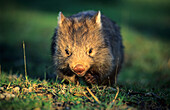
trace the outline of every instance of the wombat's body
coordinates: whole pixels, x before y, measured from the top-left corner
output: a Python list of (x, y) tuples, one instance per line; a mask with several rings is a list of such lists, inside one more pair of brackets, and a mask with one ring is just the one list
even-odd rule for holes
[(85, 12), (81, 12), (72, 16), (66, 18), (61, 12), (59, 15), (58, 26), (53, 37), (52, 46), (52, 52), (53, 60), (55, 64), (56, 68), (56, 72), (61, 79), (65, 78), (65, 79), (69, 80), (74, 83), (76, 83), (78, 78), (81, 77), (88, 83), (93, 84), (105, 85), (114, 84), (116, 76), (120, 70), (123, 60), (123, 52), (122, 39), (120, 34), (119, 27), (112, 21), (103, 15), (99, 14), (101, 12), (87, 11)]

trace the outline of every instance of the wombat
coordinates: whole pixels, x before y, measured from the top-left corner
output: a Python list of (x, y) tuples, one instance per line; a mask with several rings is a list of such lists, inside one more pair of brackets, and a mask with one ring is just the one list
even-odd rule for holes
[(120, 34), (120, 30), (116, 23), (103, 15), (102, 16), (99, 10), (98, 12), (92, 11), (84, 11), (66, 18), (60, 11), (58, 21), (58, 26), (55, 31), (54, 35), (52, 39), (52, 43), (51, 47), (53, 60), (55, 66), (55, 70), (60, 79), (65, 79), (76, 84), (79, 79), (83, 80), (89, 84), (108, 85), (114, 85), (117, 75), (121, 68), (123, 62), (124, 54), (121, 35)]

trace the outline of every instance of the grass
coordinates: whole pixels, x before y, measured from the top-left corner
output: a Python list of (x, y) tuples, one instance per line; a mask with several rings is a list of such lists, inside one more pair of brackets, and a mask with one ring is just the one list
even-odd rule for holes
[[(46, 109), (50, 107), (50, 109), (53, 109), (61, 107), (61, 108), (65, 107), (72, 108), (76, 108), (80, 107), (85, 109), (83, 104), (90, 104), (86, 108), (96, 107), (98, 105), (96, 101), (94, 99), (88, 92), (85, 88), (87, 87), (76, 85), (71, 85), (59, 84), (56, 82), (51, 82), (51, 83), (46, 81), (34, 80), (29, 79), (29, 83), (28, 83), (24, 80), (22, 76), (18, 77), (14, 75), (9, 76), (5, 74), (2, 74), (1, 78), (6, 79), (2, 81), (1, 85), (1, 99), (0, 108), (5, 110), (6, 108), (10, 109), (9, 106), (10, 104), (11, 109), (22, 109), (26, 107), (28, 107), (28, 109), (32, 109), (37, 108)], [(105, 94), (106, 88), (100, 90), (100, 88), (94, 86), (93, 88), (93, 92), (95, 92), (95, 95), (102, 95), (98, 98), (101, 100)], [(98, 107), (100, 108), (106, 108), (107, 102), (103, 103), (102, 101), (101, 105), (103, 105)], [(108, 102), (112, 100), (113, 97), (114, 99), (114, 95), (107, 95), (111, 98), (106, 100)], [(109, 88), (111, 89), (110, 90), (106, 92), (112, 92), (116, 93), (116, 90)], [(19, 101), (21, 105), (16, 105)], [(2, 101), (2, 96), (6, 96), (3, 99)], [(21, 89), (16, 89), (17, 87)], [(14, 95), (14, 97), (11, 96)], [(2, 105), (6, 104), (5, 105), (5, 106)]]
[(119, 89), (116, 89), (112, 87), (101, 86), (97, 86), (93, 85), (90, 89), (88, 87), (81, 85), (75, 85), (71, 84), (67, 85), (53, 81), (48, 81), (44, 80), (42, 81), (29, 78), (27, 82), (21, 75), (8, 75), (4, 73), (2, 73), (0, 78), (1, 82), (0, 87), (0, 101), (1, 99), (0, 108), (1, 110), (12, 109), (25, 109), (23, 108), (32, 109), (79, 109), (77, 108), (86, 109), (136, 109), (134, 108), (143, 109), (167, 109), (168, 107), (168, 102), (166, 102), (165, 97), (162, 95), (155, 93), (152, 91), (140, 91), (133, 89), (128, 89), (125, 87), (121, 87), (119, 93), (118, 91)]
[[(49, 2), (45, 1), (44, 2), (36, 1), (24, 2), (17, 0), (14, 2), (1, 6), (0, 27), (0, 105), (0, 109), (46, 109), (124, 109), (166, 109), (170, 108), (170, 72), (170, 66), (169, 31), (170, 27), (169, 20), (170, 16), (168, 11), (170, 2), (167, 0), (157, 0), (151, 1), (141, 0), (137, 1), (133, 0), (121, 1), (101, 1), (103, 0), (95, 1), (84, 1), (74, 0), (71, 2), (66, 1), (60, 2), (53, 1)], [(57, 24), (57, 13), (62, 10), (65, 15), (70, 15), (79, 11), (86, 10), (90, 9), (99, 10), (107, 16), (115, 21), (120, 25), (123, 38), (123, 42), (125, 47), (125, 59), (124, 66), (118, 78), (119, 93), (115, 87), (103, 87), (95, 86), (89, 87), (92, 93), (90, 93), (86, 86), (82, 84), (78, 85), (68, 84), (68, 85), (61, 83), (55, 78), (49, 79), (52, 75), (52, 68), (53, 66), (51, 60), (50, 49), (51, 37)], [(27, 68), (28, 82), (23, 76), (25, 72), (22, 43), (25, 40), (25, 52), (27, 64)], [(118, 94), (115, 100), (115, 98), (117, 92)], [(95, 96), (99, 101), (94, 98)]]

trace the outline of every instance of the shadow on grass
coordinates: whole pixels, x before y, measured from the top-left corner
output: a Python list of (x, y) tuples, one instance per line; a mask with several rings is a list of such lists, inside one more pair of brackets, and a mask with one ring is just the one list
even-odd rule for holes
[(170, 24), (169, 26), (165, 26), (165, 24), (159, 25), (161, 24), (153, 24), (141, 23), (137, 22), (139, 23), (130, 22), (128, 23), (132, 28), (133, 29), (139, 31), (140, 33), (144, 33), (149, 35), (153, 35), (152, 36), (164, 41), (168, 41), (166, 40), (170, 41), (170, 37), (169, 37), (170, 35), (170, 31), (169, 33), (170, 28)]
[[(0, 60), (2, 71), (8, 72), (6, 73), (9, 74), (14, 74), (12, 73), (23, 74), (24, 76), (24, 58), (22, 45), (23, 44), (10, 46), (5, 44), (0, 44)], [(30, 51), (26, 51), (27, 72), (29, 77), (32, 78), (37, 78), (44, 79), (44, 74), (49, 75), (45, 77), (49, 78), (47, 77), (51, 78), (50, 73), (52, 76), (52, 64), (50, 58), (44, 59), (45, 58), (38, 56), (40, 55), (29, 54), (31, 53)]]

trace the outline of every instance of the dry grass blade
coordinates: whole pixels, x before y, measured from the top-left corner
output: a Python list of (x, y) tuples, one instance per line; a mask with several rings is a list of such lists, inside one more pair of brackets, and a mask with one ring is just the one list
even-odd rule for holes
[(10, 87), (11, 83), (10, 81), (7, 87), (7, 91)]
[(101, 103), (98, 98), (94, 95), (88, 87), (85, 88), (88, 90), (88, 91), (96, 101), (100, 104)]
[(117, 92), (113, 100), (111, 101), (113, 102), (110, 102), (107, 108), (106, 109), (106, 110), (110, 110), (112, 107), (115, 101), (116, 100), (119, 93), (119, 87), (117, 85), (116, 90), (117, 88)]
[(85, 92), (83, 92), (84, 96), (88, 98), (91, 102), (93, 102), (95, 101), (90, 98), (90, 96), (89, 98)]
[(119, 87), (117, 85), (116, 90), (117, 88), (117, 92), (112, 102), (113, 103), (114, 103), (119, 93)]
[(23, 47), (24, 59), (24, 63), (25, 75), (26, 81), (28, 81), (27, 75), (26, 62), (25, 47), (25, 44), (23, 40)]

